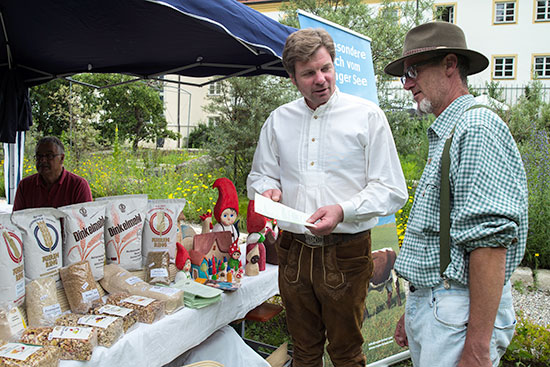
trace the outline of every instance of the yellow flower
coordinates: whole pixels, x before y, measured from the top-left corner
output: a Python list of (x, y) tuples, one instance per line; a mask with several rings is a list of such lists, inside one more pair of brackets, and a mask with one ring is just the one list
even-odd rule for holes
[(539, 255), (539, 253), (535, 253), (535, 257), (538, 257)]

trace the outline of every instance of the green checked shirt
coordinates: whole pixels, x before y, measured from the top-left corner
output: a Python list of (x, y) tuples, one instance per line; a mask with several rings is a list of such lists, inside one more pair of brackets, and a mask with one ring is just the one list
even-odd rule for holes
[(505, 279), (507, 281), (524, 256), (528, 224), (528, 197), (526, 177), (520, 154), (507, 126), (494, 112), (487, 108), (469, 108), (477, 104), (472, 95), (464, 95), (452, 102), (428, 129), (429, 151), (427, 163), (417, 188), (413, 205), (409, 217), (402, 247), (394, 267), (398, 274), (417, 287), (433, 287), (442, 281), (439, 271), (440, 252), (439, 233), (439, 219), (441, 170), (441, 158), (445, 142), (456, 125), (450, 150), (451, 222), (451, 262), (444, 273), (447, 278), (468, 285), (469, 253), (477, 247), (507, 247)]

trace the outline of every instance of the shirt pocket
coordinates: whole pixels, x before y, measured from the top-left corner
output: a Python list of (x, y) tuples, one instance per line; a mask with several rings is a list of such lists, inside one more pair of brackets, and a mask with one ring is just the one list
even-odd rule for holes
[(407, 231), (410, 230), (420, 233), (433, 232), (439, 232), (440, 228), (439, 224), (440, 220), (439, 211), (440, 213), (440, 184), (439, 177), (427, 177), (416, 190), (414, 209), (411, 215), (411, 219), (407, 225)]

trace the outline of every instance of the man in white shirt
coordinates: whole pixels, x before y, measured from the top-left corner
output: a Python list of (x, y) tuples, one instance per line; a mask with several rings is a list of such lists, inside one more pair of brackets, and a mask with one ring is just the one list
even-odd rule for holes
[(321, 29), (302, 29), (288, 36), (283, 53), (283, 63), (292, 81), (304, 97), (280, 107), (273, 111), (263, 126), (247, 183), (249, 197), (253, 199), (255, 192), (298, 210), (312, 214), (308, 221), (317, 225), (309, 230), (303, 226), (279, 221), (282, 237), (277, 249), (279, 265), (279, 288), (286, 309), (287, 325), (294, 343), (293, 366), (321, 366), (326, 337), (329, 342), (327, 349), (334, 366), (364, 366), (366, 361), (362, 348), (363, 339), (361, 329), (368, 285), (373, 269), (371, 253), (370, 230), (377, 222), (377, 217), (393, 214), (405, 204), (408, 194), (392, 135), (384, 113), (372, 102), (340, 92), (335, 85), (334, 44), (329, 34)]

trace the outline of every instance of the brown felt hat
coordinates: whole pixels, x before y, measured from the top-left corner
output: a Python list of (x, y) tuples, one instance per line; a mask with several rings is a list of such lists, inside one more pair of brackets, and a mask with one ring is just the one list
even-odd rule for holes
[(467, 48), (465, 36), (461, 28), (451, 23), (439, 21), (435, 21), (420, 25), (410, 30), (405, 37), (402, 57), (388, 64), (384, 69), (385, 73), (395, 76), (401, 76), (404, 72), (404, 63), (406, 59), (414, 56), (426, 54), (441, 54), (452, 53), (465, 56), (469, 61), (468, 75), (474, 74), (482, 71), (488, 66), (489, 61), (485, 56), (480, 53)]

